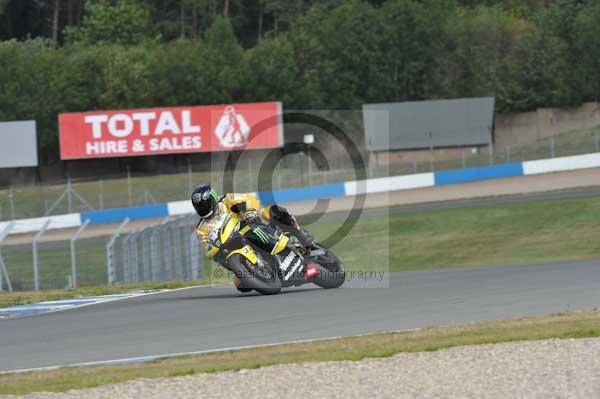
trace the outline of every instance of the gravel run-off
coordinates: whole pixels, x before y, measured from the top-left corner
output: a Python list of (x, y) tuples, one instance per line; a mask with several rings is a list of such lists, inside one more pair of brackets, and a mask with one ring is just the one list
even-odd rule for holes
[(145, 379), (64, 393), (39, 393), (27, 395), (26, 398), (59, 399), (167, 398), (274, 398), (399, 398), (600, 398), (600, 338), (534, 341), (458, 347), (434, 352), (402, 353), (388, 358), (357, 361), (329, 362), (271, 366), (264, 368), (149, 380)]

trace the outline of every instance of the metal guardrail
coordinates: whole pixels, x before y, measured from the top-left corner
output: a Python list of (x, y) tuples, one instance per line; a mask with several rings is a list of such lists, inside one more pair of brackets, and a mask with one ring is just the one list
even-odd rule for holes
[(76, 232), (73, 236), (70, 241), (71, 261), (71, 279), (69, 284), (71, 288), (77, 288), (77, 249), (76, 244), (78, 239), (90, 223), (88, 218), (83, 224)]
[(67, 239), (57, 240), (44, 236), (50, 224), (45, 223), (30, 243), (18, 240), (7, 244), (5, 238), (15, 226), (14, 222), (7, 225), (0, 233), (0, 290), (16, 291), (72, 288), (95, 285), (137, 284), (138, 283), (198, 279), (203, 277), (204, 257), (195, 233), (195, 218), (188, 215), (183, 217), (165, 218), (162, 223), (148, 226), (136, 230), (126, 231), (130, 219), (124, 220), (115, 230), (108, 240), (102, 237), (86, 237), (86, 229), (90, 224), (89, 219)]
[(109, 284), (135, 284), (143, 282), (198, 279), (203, 277), (203, 259), (200, 246), (195, 233), (195, 219), (187, 216), (173, 218), (166, 218), (158, 225), (150, 226), (117, 236), (109, 244), (110, 249), (107, 253), (107, 261), (109, 277)]
[(34, 287), (35, 292), (40, 290), (39, 269), (38, 248), (38, 244), (44, 234), (48, 228), (52, 220), (47, 220), (42, 227), (38, 233), (34, 236), (32, 244), (33, 262)]
[(4, 282), (5, 280), (8, 291), (12, 292), (13, 290), (10, 278), (7, 271), (2, 255), (2, 249), (1, 245), (4, 240), (8, 235), (13, 228), (16, 222), (12, 222), (7, 225), (5, 229), (0, 233), (0, 291), (3, 291)]
[(109, 285), (113, 285), (116, 279), (115, 274), (116, 266), (115, 268), (115, 263), (114, 246), (117, 239), (120, 235), (127, 224), (129, 223), (130, 219), (126, 218), (119, 226), (115, 232), (114, 232), (106, 246), (106, 254), (107, 276), (107, 281)]

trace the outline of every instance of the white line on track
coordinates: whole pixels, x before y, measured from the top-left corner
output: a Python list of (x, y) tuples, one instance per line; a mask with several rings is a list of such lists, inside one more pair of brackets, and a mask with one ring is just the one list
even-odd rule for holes
[[(50, 313), (54, 313), (72, 310), (94, 305), (103, 304), (146, 296), (167, 293), (196, 288), (225, 286), (229, 284), (209, 284), (207, 285), (201, 285), (171, 289), (160, 290), (156, 291), (148, 292), (130, 293), (133, 295), (125, 296), (128, 293), (106, 295), (102, 297), (110, 297), (115, 296), (115, 298), (111, 298), (106, 300), (62, 307), (57, 307), (42, 313), (13, 317), (0, 318), (0, 321), (5, 320), (9, 320), (20, 319), (45, 315)], [(76, 300), (82, 300), (86, 298), (79, 298), (66, 299), (63, 301)], [(35, 303), (30, 305), (36, 305)], [(0, 310), (4, 310), (1, 307)], [(92, 298), (99, 297), (97, 296)]]
[[(214, 353), (269, 347), (281, 345), (310, 343), (312, 342), (336, 340), (336, 339), (362, 337), (380, 334), (414, 332), (422, 330), (422, 328), (385, 331), (373, 332), (349, 336), (340, 336), (299, 340), (285, 341), (273, 343), (231, 347), (216, 349), (174, 353), (158, 355), (152, 355), (101, 361), (60, 365), (23, 369), (4, 371), (0, 371), (0, 375), (4, 374), (21, 373), (39, 371), (47, 371), (70, 367), (81, 367), (104, 366), (143, 363), (166, 359), (177, 358), (177, 357), (202, 355)], [(217, 286), (222, 284), (216, 284), (211, 286)]]

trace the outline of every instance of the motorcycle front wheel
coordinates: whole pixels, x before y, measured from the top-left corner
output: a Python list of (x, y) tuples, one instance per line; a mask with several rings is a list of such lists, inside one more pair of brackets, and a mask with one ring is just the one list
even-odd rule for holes
[(339, 259), (335, 254), (325, 247), (317, 243), (315, 247), (324, 252), (324, 254), (315, 259), (320, 269), (320, 274), (315, 277), (314, 283), (322, 288), (329, 289), (341, 287), (345, 281), (346, 276), (344, 267)]
[(233, 254), (228, 260), (229, 267), (240, 280), (239, 288), (246, 289), (253, 289), (264, 295), (272, 295), (277, 294), (281, 291), (282, 285), (278, 273), (270, 268), (262, 262), (253, 265), (248, 259), (243, 256), (238, 254)]

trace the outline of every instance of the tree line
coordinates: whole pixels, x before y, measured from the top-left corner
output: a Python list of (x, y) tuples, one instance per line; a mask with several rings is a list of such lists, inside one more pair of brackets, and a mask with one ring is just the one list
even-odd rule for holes
[[(540, 107), (564, 107), (597, 100), (600, 88), (600, 3), (592, 0), (397, 0), (377, 1), (355, 0), (340, 1), (132, 0), (0, 0), (0, 93), (0, 120), (37, 119), (43, 163), (57, 159), (57, 113), (71, 111), (276, 100), (293, 109), (359, 109), (363, 103), (495, 95), (497, 112), (527, 111)], [(15, 14), (24, 16), (21, 22), (14, 20)]]

